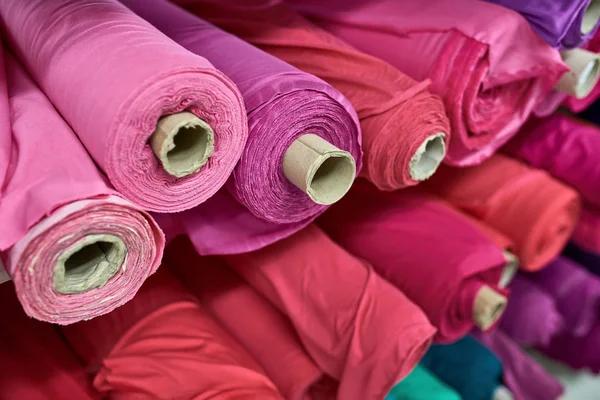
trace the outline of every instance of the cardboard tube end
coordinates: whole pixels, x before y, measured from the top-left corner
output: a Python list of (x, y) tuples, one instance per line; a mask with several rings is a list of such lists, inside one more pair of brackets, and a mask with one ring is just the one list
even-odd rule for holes
[(161, 118), (157, 123), (157, 127), (150, 140), (150, 144), (154, 153), (161, 163), (165, 171), (171, 175), (180, 178), (198, 172), (207, 162), (214, 151), (214, 133), (209, 124), (189, 112), (181, 112)]
[(335, 203), (345, 195), (353, 184), (356, 173), (356, 162), (350, 153), (339, 149), (319, 136), (311, 134), (306, 134), (295, 140), (285, 152), (283, 162), (283, 173), (289, 181), (305, 193), (317, 204), (328, 205)]
[(519, 260), (516, 255), (509, 251), (505, 250), (504, 255), (506, 262), (505, 266), (502, 272), (502, 275), (498, 284), (499, 288), (506, 288), (510, 283), (516, 274), (518, 270), (519, 266)]
[(444, 132), (439, 132), (430, 136), (423, 141), (411, 159), (409, 166), (411, 178), (416, 181), (422, 181), (432, 176), (437, 169), (444, 158), (446, 153), (446, 148), (444, 140), (446, 136)]
[(597, 83), (600, 77), (600, 55), (578, 48), (560, 52), (563, 60), (571, 70), (567, 72), (561, 77), (559, 82), (555, 87), (556, 90), (562, 92), (580, 99), (588, 96)]
[(55, 266), (53, 281), (55, 292), (62, 294), (74, 294), (83, 293), (95, 288), (99, 288), (103, 286), (122, 268), (126, 258), (127, 250), (125, 245), (121, 239), (112, 235), (90, 235), (70, 247), (61, 254)]
[(494, 290), (488, 286), (483, 286), (479, 291), (476, 296), (474, 304), (474, 323), (483, 331), (489, 329), (500, 317), (503, 313), (507, 304), (507, 298)]
[(581, 27), (581, 33), (584, 35), (588, 34), (593, 31), (597, 24), (600, 19), (600, 0), (591, 0), (586, 9), (583, 16)]

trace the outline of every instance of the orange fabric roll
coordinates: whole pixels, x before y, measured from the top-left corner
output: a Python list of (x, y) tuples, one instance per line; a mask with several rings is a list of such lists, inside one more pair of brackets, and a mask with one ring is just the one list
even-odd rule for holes
[(577, 192), (553, 178), (546, 172), (532, 168), (518, 161), (503, 155), (497, 154), (478, 166), (463, 168), (444, 167), (426, 184), (426, 188), (438, 194), (457, 207), (466, 211), (513, 241), (516, 253), (520, 260), (521, 268), (530, 271), (539, 270), (559, 254), (573, 231), (579, 219), (581, 211), (581, 201)]
[(304, 71), (320, 77), (348, 98), (356, 110), (360, 120), (363, 138), (364, 164), (361, 174), (382, 190), (392, 190), (415, 185), (433, 174), (444, 157), (451, 129), (441, 99), (427, 91), (430, 81), (418, 82), (381, 60), (360, 52), (344, 42), (314, 25), (281, 1), (263, 0), (244, 1), (234, 0), (174, 0), (179, 4), (203, 18), (255, 45), (265, 51)]

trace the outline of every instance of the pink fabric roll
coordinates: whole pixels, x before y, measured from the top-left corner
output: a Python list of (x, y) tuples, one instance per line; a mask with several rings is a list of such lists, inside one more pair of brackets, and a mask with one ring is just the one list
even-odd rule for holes
[(595, 253), (600, 253), (600, 208), (587, 207), (583, 207), (581, 218), (574, 231), (571, 240), (573, 242), (578, 246), (587, 251)]
[(297, 335), (289, 321), (270, 303), (237, 275), (221, 260), (215, 257), (200, 257), (187, 239), (182, 237), (169, 245), (165, 257), (170, 269), (200, 302), (229, 332), (263, 368), (285, 398), (292, 400), (310, 399), (313, 391), (325, 381), (323, 374), (310, 358), (302, 346)]
[[(247, 138), (247, 121), (242, 98), (234, 84), (205, 59), (189, 52), (169, 39), (115, 0), (34, 0), (24, 3), (19, 0), (10, 0), (0, 3), (0, 16), (3, 29), (10, 44), (25, 66), (77, 134), (88, 151), (116, 188), (127, 198), (147, 210), (161, 212), (176, 212), (191, 208), (205, 201), (224, 185), (240, 156)], [(147, 142), (156, 127), (159, 117), (184, 110), (192, 112), (211, 126), (215, 134), (214, 153), (199, 172), (180, 179), (166, 173)]]
[[(15, 59), (5, 52), (12, 120), (12, 154), (0, 205), (0, 249), (3, 253), (5, 267), (15, 283), (17, 294), (27, 314), (38, 319), (60, 324), (67, 324), (106, 313), (130, 300), (146, 278), (157, 269), (164, 246), (164, 236), (151, 217), (129, 202), (118, 197), (105, 181), (68, 125), (64, 122), (40, 89), (36, 87)], [(70, 270), (69, 258), (76, 257), (77, 246), (104, 242), (104, 256), (93, 264)], [(85, 281), (89, 290), (79, 293), (68, 288)], [(63, 290), (57, 288), (57, 278), (65, 283)], [(95, 279), (106, 272), (105, 279)]]
[(289, 238), (253, 253), (225, 257), (226, 261), (245, 279), (291, 320), (304, 346), (317, 365), (326, 373), (340, 381), (337, 398), (352, 400), (382, 399), (394, 385), (411, 371), (427, 349), (435, 332), (421, 311), (400, 292), (376, 274), (368, 264), (351, 256), (333, 242), (315, 226), (310, 226)]
[(423, 310), (437, 330), (436, 342), (452, 342), (463, 336), (475, 326), (473, 315), (475, 297), (482, 286), (487, 285), (500, 292), (498, 285), (505, 262), (501, 249), (467, 219), (432, 196), (415, 191), (405, 191), (390, 193), (379, 192), (371, 185), (363, 181), (356, 182), (350, 193), (319, 220), (321, 227), (336, 241), (351, 253), (368, 261), (380, 274), (404, 293)]
[(451, 124), (452, 130), (446, 162), (455, 165), (472, 165), (482, 162), (515, 133), (534, 108), (558, 81), (567, 68), (563, 63), (558, 52), (542, 40), (531, 28), (526, 20), (518, 13), (490, 3), (467, 0), (432, 0), (425, 2), (386, 0), (355, 1), (339, 0), (289, 0), (295, 8), (318, 24), (361, 50), (385, 60), (416, 80), (432, 79), (431, 92), (442, 96)]

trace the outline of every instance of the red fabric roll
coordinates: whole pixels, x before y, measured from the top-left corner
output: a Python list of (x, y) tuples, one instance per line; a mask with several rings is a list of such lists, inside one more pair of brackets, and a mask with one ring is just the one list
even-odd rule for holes
[(262, 367), (281, 392), (284, 398), (292, 400), (311, 399), (310, 393), (323, 383), (323, 374), (310, 358), (302, 346), (297, 335), (289, 321), (270, 303), (230, 269), (223, 261), (215, 257), (200, 257), (187, 238), (181, 237), (170, 243), (165, 258), (170, 267), (170, 271), (199, 299), (201, 304), (213, 315)]
[(100, 366), (94, 381), (95, 387), (111, 399), (179, 399), (183, 400), (220, 399), (282, 399), (274, 385), (268, 380), (259, 366), (198, 303), (196, 299), (165, 270), (161, 270), (146, 281), (134, 299), (125, 305), (106, 315), (87, 321), (64, 327), (63, 332), (71, 345), (92, 368)]
[(397, 287), (421, 308), (438, 331), (435, 341), (450, 342), (459, 339), (474, 327), (473, 309), (476, 295), (485, 284), (500, 292), (498, 285), (505, 262), (501, 249), (466, 219), (434, 197), (417, 191), (386, 193), (380, 192), (366, 182), (356, 182), (349, 195), (322, 217), (319, 223), (328, 234), (350, 252), (370, 262), (379, 273)]
[(13, 284), (5, 283), (0, 288), (0, 317), (2, 324), (0, 331), (0, 399), (5, 400), (85, 400), (100, 399), (100, 395), (93, 390), (90, 377), (75, 356), (62, 340), (52, 325), (40, 322), (27, 317), (17, 300)]
[(290, 318), (305, 348), (320, 368), (340, 382), (337, 398), (355, 400), (382, 399), (395, 384), (410, 372), (428, 348), (435, 331), (421, 311), (400, 292), (376, 274), (368, 264), (351, 256), (332, 241), (313, 224), (291, 237), (256, 252), (226, 257), (227, 262), (254, 287)]

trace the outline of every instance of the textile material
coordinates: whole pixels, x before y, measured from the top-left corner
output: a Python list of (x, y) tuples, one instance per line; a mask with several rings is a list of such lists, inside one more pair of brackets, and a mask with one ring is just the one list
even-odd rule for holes
[(454, 343), (442, 345), (433, 345), (425, 355), (420, 364), (429, 370), (443, 382), (447, 384), (457, 392), (462, 400), (481, 400), (492, 399), (494, 393), (501, 382), (502, 372), (502, 365), (494, 354), (471, 336), (466, 336)]
[(569, 243), (564, 250), (563, 254), (572, 259), (581, 265), (582, 265), (597, 276), (600, 276), (600, 254), (592, 252), (587, 251), (572, 243)]
[(521, 268), (530, 271), (539, 270), (559, 254), (576, 225), (580, 215), (581, 204), (577, 192), (556, 180), (544, 171), (533, 169), (518, 161), (501, 154), (496, 154), (479, 166), (466, 168), (441, 168), (426, 184), (427, 189), (439, 195), (457, 207), (468, 212), (513, 240)]
[(333, 207), (319, 222), (322, 228), (336, 241), (354, 255), (367, 260), (383, 276), (419, 306), (438, 330), (435, 341), (442, 342), (456, 341), (474, 327), (473, 310), (475, 297), (481, 287), (487, 285), (500, 291), (497, 286), (505, 263), (502, 251), (483, 233), (462, 216), (432, 196), (418, 192), (403, 191), (391, 193), (380, 192), (366, 182), (356, 182), (349, 195)]
[[(40, 89), (32, 81), (13, 57), (5, 52), (12, 126), (12, 146), (9, 168), (0, 206), (0, 245), (7, 271), (15, 283), (18, 296), (27, 314), (38, 319), (60, 324), (67, 324), (106, 313), (130, 300), (146, 278), (157, 269), (164, 246), (164, 236), (151, 217), (129, 202), (116, 197), (85, 151), (68, 125), (64, 122)], [(115, 266), (114, 275), (105, 284), (100, 282), (85, 293), (60, 293), (55, 290), (55, 275), (58, 263), (65, 252), (89, 239), (89, 235), (111, 235), (122, 241), (126, 250), (122, 264)], [(91, 279), (89, 274), (81, 279)], [(78, 275), (74, 274), (72, 279), (77, 280)]]
[[(170, 40), (115, 0), (59, 0), (53, 1), (37, 0), (26, 2), (9, 0), (1, 3), (0, 18), (7, 40), (26, 68), (79, 137), (94, 160), (106, 174), (114, 187), (130, 200), (147, 210), (162, 212), (175, 212), (185, 210), (202, 203), (224, 185), (241, 154), (247, 138), (247, 121), (241, 96), (232, 82), (203, 58), (192, 54)], [(182, 111), (192, 112), (211, 126), (215, 135), (214, 153), (199, 173), (178, 179), (165, 172), (147, 142), (155, 128), (159, 117)], [(48, 15), (55, 23), (48, 24)]]
[(505, 386), (513, 393), (515, 400), (555, 400), (563, 394), (564, 389), (561, 383), (530, 357), (514, 342), (499, 329), (489, 334), (474, 333), (475, 338), (491, 350), (498, 358), (501, 362), (503, 367), (503, 379)]
[(550, 343), (546, 346), (540, 348), (546, 355), (562, 362), (575, 369), (588, 369), (596, 375), (600, 374), (600, 323), (597, 319), (595, 324), (585, 336), (578, 336), (568, 332), (565, 332), (554, 337)]
[(594, 253), (600, 253), (600, 208), (591, 206), (584, 205), (580, 219), (576, 227), (570, 240), (582, 249)]
[(308, 353), (325, 373), (340, 381), (337, 398), (363, 400), (383, 398), (393, 386), (410, 372), (427, 349), (435, 332), (421, 311), (400, 292), (377, 275), (368, 264), (350, 255), (334, 243), (315, 226), (311, 225), (293, 236), (256, 252), (226, 257), (228, 264), (290, 319)]
[[(416, 184), (434, 172), (445, 153), (439, 143), (420, 149), (427, 138), (437, 134), (445, 134), (445, 143), (450, 136), (450, 128), (441, 100), (427, 91), (428, 79), (418, 83), (383, 61), (360, 52), (309, 22), (281, 1), (265, 1), (175, 0), (180, 5), (275, 56), (302, 70), (313, 74), (325, 80), (348, 98), (356, 109), (362, 128), (364, 157), (364, 168), (361, 174), (383, 190), (393, 190)], [(414, 158), (424, 151), (437, 153), (432, 159), (426, 153), (419, 162)]]
[(182, 237), (169, 244), (165, 258), (171, 270), (200, 302), (247, 351), (263, 368), (268, 376), (278, 388), (284, 398), (292, 400), (310, 399), (312, 391), (316, 390), (316, 385), (323, 383), (323, 374), (316, 366), (303, 348), (291, 324), (277, 309), (237, 275), (221, 260), (215, 257), (200, 257), (187, 239)]
[(91, 400), (100, 399), (100, 395), (93, 389), (90, 378), (82, 366), (51, 325), (36, 321), (26, 316), (18, 303), (13, 285), (11, 282), (0, 285), (0, 317), (3, 322), (0, 332), (0, 363), (2, 370), (0, 377), (0, 397), (4, 400), (49, 400), (68, 400), (72, 399)]
[(63, 332), (71, 345), (91, 369), (100, 366), (93, 382), (96, 388), (111, 399), (153, 398), (158, 399), (244, 399), (249, 398), (282, 399), (274, 386), (265, 376), (258, 364), (225, 331), (166, 270), (162, 269), (150, 278), (131, 302), (107, 315), (63, 328)]
[(429, 400), (433, 399), (440, 400), (461, 400), (460, 395), (455, 392), (452, 388), (442, 382), (426, 369), (419, 364), (415, 368), (408, 376), (394, 387), (385, 398), (385, 400)]
[(431, 0), (426, 3), (390, 0), (351, 1), (343, 0), (289, 0), (295, 8), (322, 27), (361, 50), (384, 60), (418, 81), (428, 78), (432, 80), (430, 91), (443, 99), (452, 130), (446, 163), (462, 166), (478, 164), (490, 156), (516, 132), (534, 108), (552, 88), (567, 69), (556, 50), (547, 45), (530, 27), (526, 20), (515, 12), (490, 3), (466, 0)]
[(121, 0), (129, 7), (170, 37), (191, 51), (206, 57), (238, 86), (243, 96), (248, 114), (249, 138), (239, 163), (235, 169), (228, 187), (233, 196), (258, 217), (274, 223), (297, 223), (311, 219), (325, 210), (326, 206), (317, 204), (285, 178), (282, 166), (283, 156), (292, 142), (307, 133), (316, 134), (341, 149), (352, 153), (359, 170), (361, 165), (360, 129), (357, 116), (349, 101), (333, 88), (318, 78), (300, 71), (177, 7), (163, 0)]

